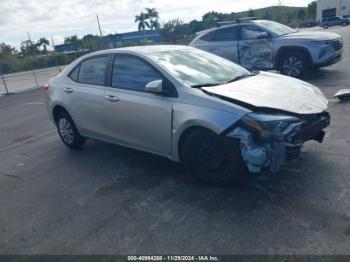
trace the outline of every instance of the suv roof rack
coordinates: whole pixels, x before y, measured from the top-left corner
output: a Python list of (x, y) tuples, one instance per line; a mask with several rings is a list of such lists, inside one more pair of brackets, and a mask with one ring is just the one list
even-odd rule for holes
[(216, 23), (217, 27), (218, 27), (234, 24), (245, 22), (254, 21), (252, 20), (257, 20), (257, 18), (255, 17), (246, 17), (242, 18), (237, 18), (236, 20), (232, 21), (224, 21), (218, 22)]

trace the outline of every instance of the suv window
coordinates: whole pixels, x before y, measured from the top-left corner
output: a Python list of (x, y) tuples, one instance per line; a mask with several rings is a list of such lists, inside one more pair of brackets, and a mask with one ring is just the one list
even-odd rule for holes
[(239, 32), (238, 27), (231, 27), (229, 28), (219, 29), (214, 32), (213, 39), (212, 41), (237, 41), (238, 39)]
[(163, 79), (162, 75), (154, 68), (149, 64), (137, 57), (130, 55), (116, 55), (113, 63), (112, 80), (112, 87), (122, 88), (125, 89), (137, 91), (144, 91), (146, 84), (152, 81), (157, 80)]
[(104, 85), (105, 79), (105, 74), (108, 60), (108, 56), (99, 56), (97, 57), (89, 58), (81, 63), (79, 72), (78, 77), (78, 82), (82, 83), (100, 85)]
[(242, 26), (241, 29), (241, 40), (245, 40), (258, 39), (258, 35), (263, 32), (262, 30), (256, 27), (252, 26)]
[(201, 37), (200, 39), (206, 41), (220, 41), (218, 42), (225, 41), (237, 41), (239, 37), (239, 28), (237, 25), (236, 27), (232, 27), (220, 29), (210, 32)]

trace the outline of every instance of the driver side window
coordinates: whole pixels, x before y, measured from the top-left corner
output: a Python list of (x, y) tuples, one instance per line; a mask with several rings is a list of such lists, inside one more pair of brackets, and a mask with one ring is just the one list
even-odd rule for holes
[(162, 75), (150, 65), (141, 59), (130, 55), (116, 55), (114, 59), (113, 65), (112, 78), (112, 87), (136, 91), (144, 92), (146, 84), (152, 81), (162, 79)]
[(241, 29), (241, 40), (247, 40), (258, 39), (258, 35), (262, 33), (263, 31), (256, 27), (250, 26), (242, 26)]

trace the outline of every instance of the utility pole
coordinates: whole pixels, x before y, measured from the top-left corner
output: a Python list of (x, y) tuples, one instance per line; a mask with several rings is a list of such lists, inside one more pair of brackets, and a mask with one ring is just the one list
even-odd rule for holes
[(55, 48), (55, 44), (52, 36), (51, 35), (51, 40), (53, 48)]
[(97, 13), (96, 15), (97, 21), (100, 35), (101, 39), (102, 37), (102, 33), (100, 25), (100, 23), (99, 18)]

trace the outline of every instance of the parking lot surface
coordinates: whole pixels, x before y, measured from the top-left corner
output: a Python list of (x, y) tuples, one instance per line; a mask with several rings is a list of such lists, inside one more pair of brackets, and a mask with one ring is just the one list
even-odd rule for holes
[(81, 151), (70, 151), (61, 143), (54, 127), (49, 120), (43, 104), (41, 89), (0, 97), (0, 254), (209, 254), (350, 254), (350, 102), (339, 103), (331, 97), (335, 92), (350, 85), (350, 27), (338, 27), (327, 30), (339, 33), (344, 37), (345, 49), (343, 61), (330, 67), (318, 70), (308, 81), (319, 86), (328, 98), (332, 122), (323, 144), (312, 142), (307, 143), (299, 160), (286, 166), (278, 176), (268, 178), (257, 175), (249, 177), (233, 186), (224, 188), (204, 186), (192, 180), (181, 166), (160, 157), (113, 145), (89, 140)]

